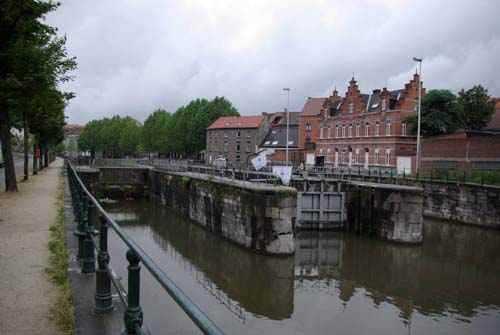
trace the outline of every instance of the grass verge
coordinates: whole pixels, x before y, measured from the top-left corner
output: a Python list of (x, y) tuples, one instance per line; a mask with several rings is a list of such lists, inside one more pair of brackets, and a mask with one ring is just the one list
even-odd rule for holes
[(56, 221), (50, 228), (51, 236), (51, 240), (48, 245), (50, 253), (50, 267), (46, 270), (50, 277), (59, 287), (60, 294), (58, 300), (51, 308), (50, 313), (51, 317), (56, 323), (60, 330), (65, 334), (77, 335), (74, 306), (72, 300), (72, 293), (69, 281), (68, 272), (66, 234), (64, 190), (64, 177), (59, 177), (58, 194), (58, 209)]

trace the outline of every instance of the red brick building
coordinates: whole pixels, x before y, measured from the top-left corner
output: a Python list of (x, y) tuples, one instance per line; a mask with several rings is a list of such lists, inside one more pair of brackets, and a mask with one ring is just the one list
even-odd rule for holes
[(324, 105), (327, 98), (313, 98), (309, 97), (306, 102), (300, 114), (299, 137), (299, 148), (303, 156), (302, 162), (307, 161), (307, 155), (314, 155), (316, 150), (316, 143), (319, 136), (319, 118)]
[[(417, 112), (418, 102), (419, 74), (415, 74), (412, 79), (403, 89), (390, 91), (386, 88), (374, 90), (371, 94), (362, 94), (354, 78), (349, 83), (345, 96), (340, 96), (336, 90), (324, 102), (318, 118), (318, 129), (315, 154), (324, 157), (325, 165), (342, 166), (348, 166), (364, 168), (373, 167), (388, 167), (401, 169), (405, 168), (407, 172), (415, 167), (416, 145), (416, 137), (409, 135), (409, 130), (404, 120), (408, 116), (413, 115)], [(422, 97), (426, 91), (422, 89)]]
[(479, 131), (470, 131), (453, 134), (442, 135), (422, 139), (421, 146), (421, 166), (422, 170), (428, 170), (437, 169), (466, 171), (479, 170), (500, 170), (500, 99), (497, 99), (496, 109), (488, 125), (483, 129)]

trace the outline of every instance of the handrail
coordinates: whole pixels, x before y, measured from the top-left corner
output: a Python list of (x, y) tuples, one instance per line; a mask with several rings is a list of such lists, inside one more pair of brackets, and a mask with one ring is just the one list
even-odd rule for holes
[[(76, 181), (78, 186), (83, 193), (85, 198), (94, 206), (101, 215), (101, 219), (110, 224), (113, 229), (122, 240), (130, 249), (127, 254), (127, 258), (131, 264), (137, 265), (140, 260), (152, 275), (204, 334), (224, 334), (185, 294), (166, 274), (119, 225), (115, 222), (94, 197), (87, 189), (79, 177), (71, 163), (67, 162), (66, 165), (72, 175), (71, 182)], [(140, 322), (134, 322), (131, 328), (135, 329), (142, 324), (142, 311), (138, 305), (140, 316)], [(131, 274), (130, 265), (129, 267), (129, 277)], [(127, 312), (125, 312), (125, 319), (127, 319)], [(93, 245), (95, 240), (91, 239)]]

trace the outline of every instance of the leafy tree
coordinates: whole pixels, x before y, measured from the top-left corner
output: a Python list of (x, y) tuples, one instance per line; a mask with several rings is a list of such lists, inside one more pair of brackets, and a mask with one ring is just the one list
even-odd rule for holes
[[(59, 107), (69, 96), (54, 94), (58, 83), (71, 79), (66, 73), (76, 67), (75, 59), (67, 57), (65, 47), (65, 39), (57, 37), (55, 29), (40, 22), (46, 14), (56, 9), (58, 4), (51, 2), (28, 0), (5, 0), (0, 3), (0, 65), (0, 121), (0, 139), (3, 144), (2, 148), (5, 159), (6, 191), (17, 191), (17, 187), (10, 140), (10, 128), (13, 123), (21, 124), (25, 131), (25, 177), (27, 177), (27, 145), (28, 123), (36, 118), (41, 120), (37, 113), (53, 108), (59, 111)], [(53, 142), (46, 137), (55, 135), (54, 139), (59, 138), (60, 132), (54, 134), (47, 126), (41, 138), (45, 143)], [(53, 99), (56, 95), (59, 99)]]
[(467, 130), (477, 130), (485, 127), (490, 121), (495, 109), (495, 101), (491, 100), (487, 89), (480, 85), (476, 85), (467, 91), (463, 89), (458, 93), (458, 102), (461, 106), (462, 112), (463, 127)]
[(137, 148), (140, 144), (142, 128), (141, 124), (136, 120), (129, 117), (124, 118), (126, 119), (120, 120), (123, 125), (120, 131), (120, 135), (118, 145), (119, 151), (123, 154), (127, 155), (131, 155), (135, 153)]
[[(421, 133), (424, 135), (435, 135), (449, 133), (453, 133), (462, 126), (462, 116), (460, 106), (457, 101), (457, 97), (449, 90), (430, 90), (423, 98), (421, 104)], [(413, 134), (417, 134), (418, 119), (418, 115), (413, 115), (406, 118), (405, 120), (410, 126), (410, 130)]]

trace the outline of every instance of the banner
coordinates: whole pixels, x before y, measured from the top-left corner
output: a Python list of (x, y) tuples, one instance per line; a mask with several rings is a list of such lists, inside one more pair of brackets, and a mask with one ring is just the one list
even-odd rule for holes
[(290, 182), (292, 173), (292, 167), (290, 166), (272, 166), (272, 171), (274, 175), (280, 178), (283, 184), (284, 185), (288, 186)]
[(252, 163), (255, 169), (256, 170), (258, 171), (259, 170), (267, 165), (267, 160), (265, 151), (262, 151), (258, 156), (251, 160)]

